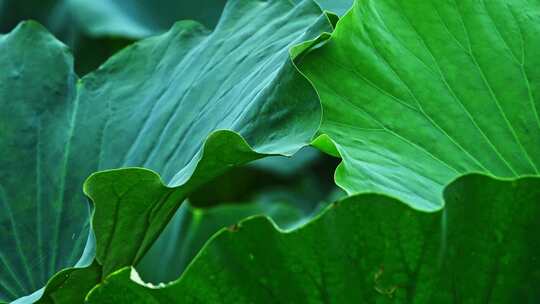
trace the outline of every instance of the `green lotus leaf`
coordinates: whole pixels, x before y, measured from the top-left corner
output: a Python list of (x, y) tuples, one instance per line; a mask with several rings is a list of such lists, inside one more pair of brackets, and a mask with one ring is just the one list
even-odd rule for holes
[(537, 233), (540, 225), (537, 219), (540, 214), (540, 178), (534, 177), (511, 180), (498, 180), (480, 175), (467, 175), (451, 183), (444, 191), (445, 208), (439, 212), (429, 213), (414, 210), (396, 199), (381, 194), (363, 194), (347, 198), (332, 205), (318, 218), (302, 228), (284, 234), (265, 218), (248, 219), (231, 229), (225, 229), (211, 239), (178, 281), (164, 286), (153, 286), (142, 284), (134, 270), (127, 268), (114, 273), (107, 278), (89, 294), (87, 303), (347, 303), (536, 303), (540, 298), (540, 293), (537, 287), (540, 283), (540, 238)]
[(90, 171), (85, 171), (86, 161), (82, 152), (72, 145), (77, 77), (73, 72), (73, 63), (68, 49), (35, 23), (28, 22), (22, 24), (8, 35), (0, 36), (0, 125), (0, 209), (0, 293), (0, 300), (7, 301), (30, 293), (42, 287), (51, 275), (62, 268), (75, 265), (82, 253), (88, 236), (88, 219), (89, 209), (81, 193), (81, 186)]
[(540, 166), (540, 121), (539, 117), (540, 63), (540, 6), (535, 2), (516, 0), (471, 1), (421, 0), (402, 1), (394, 0), (357, 1), (351, 11), (341, 19), (332, 35), (323, 35), (301, 62), (300, 68), (314, 84), (321, 98), (324, 116), (320, 132), (326, 136), (314, 144), (330, 153), (336, 149), (344, 160), (336, 172), (336, 182), (350, 194), (368, 191), (391, 194), (417, 209), (434, 210), (441, 208), (443, 202), (442, 191), (447, 184), (458, 176), (472, 172), (480, 172), (499, 177), (515, 177), (538, 173)]
[(228, 3), (216, 29), (212, 33), (199, 24), (189, 21), (179, 22), (167, 33), (134, 44), (113, 57), (99, 69), (78, 81), (73, 71), (72, 58), (67, 49), (36, 23), (24, 22), (11, 33), (0, 38), (0, 152), (1, 180), (0, 204), (7, 212), (0, 214), (0, 254), (3, 270), (0, 274), (0, 300), (11, 300), (40, 289), (57, 270), (75, 265), (82, 253), (88, 234), (89, 211), (81, 190), (84, 179), (92, 172), (123, 167), (146, 167), (103, 171), (92, 175), (84, 184), (84, 192), (95, 204), (92, 226), (95, 235), (95, 262), (84, 269), (69, 269), (55, 276), (45, 290), (44, 302), (60, 303), (81, 300), (64, 298), (62, 284), (85, 285), (70, 278), (83, 277), (91, 282), (94, 275), (82, 276), (77, 271), (95, 272), (96, 263), (102, 277), (121, 267), (136, 264), (156, 238), (188, 193), (234, 166), (268, 155), (290, 155), (310, 142), (318, 127), (320, 119), (320, 106), (311, 85), (296, 71), (288, 49), (302, 41), (311, 39), (332, 28), (314, 1), (306, 1), (296, 4), (283, 0), (261, 2), (241, 0)]

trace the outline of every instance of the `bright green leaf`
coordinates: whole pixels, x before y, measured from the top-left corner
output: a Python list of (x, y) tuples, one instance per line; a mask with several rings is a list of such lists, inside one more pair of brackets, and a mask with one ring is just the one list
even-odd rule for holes
[(350, 193), (372, 191), (396, 196), (415, 208), (429, 210), (441, 208), (443, 187), (457, 177), (468, 172), (481, 172), (500, 177), (512, 177), (538, 173), (540, 166), (540, 56), (540, 6), (535, 2), (520, 0), (467, 1), (425, 0), (367, 0), (357, 1), (353, 9), (340, 20), (334, 33), (324, 45), (317, 44), (312, 51), (303, 57), (301, 69), (314, 84), (322, 100), (324, 117), (321, 131), (333, 141), (343, 160), (336, 173), (336, 182)]

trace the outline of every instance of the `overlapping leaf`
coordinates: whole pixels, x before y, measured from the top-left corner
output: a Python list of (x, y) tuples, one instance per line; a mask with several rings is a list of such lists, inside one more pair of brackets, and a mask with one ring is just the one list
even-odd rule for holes
[[(256, 215), (265, 215), (273, 219), (281, 229), (292, 229), (312, 219), (319, 211), (344, 193), (334, 185), (332, 175), (337, 163), (311, 147), (300, 151), (290, 158), (276, 156), (257, 160), (245, 166), (233, 169), (201, 187), (189, 195), (189, 203), (183, 203), (156, 241), (135, 267), (143, 281), (157, 284), (176, 280), (183, 272), (209, 238), (222, 228), (232, 225), (245, 218)], [(195, 208), (194, 205), (217, 206), (208, 208)]]
[[(310, 141), (318, 126), (320, 112), (316, 96), (309, 84), (295, 69), (290, 59), (289, 48), (297, 43), (313, 37), (331, 28), (315, 2), (305, 1), (298, 4), (280, 0), (263, 2), (240, 0), (229, 3), (220, 22), (212, 33), (193, 21), (180, 22), (165, 34), (133, 45), (112, 58), (103, 67), (76, 83), (68, 50), (35, 23), (24, 23), (0, 41), (2, 65), (10, 68), (0, 70), (1, 156), (3, 171), (1, 204), (10, 211), (1, 218), (3, 232), (1, 236), (3, 263), (13, 271), (1, 273), (2, 299), (13, 299), (41, 287), (50, 275), (62, 268), (73, 264), (80, 255), (86, 238), (88, 213), (81, 190), (82, 180), (92, 172), (109, 168), (142, 166), (158, 172), (140, 169), (113, 170), (93, 175), (85, 185), (85, 192), (95, 202), (96, 262), (87, 270), (105, 275), (119, 267), (135, 264), (143, 255), (189, 192), (233, 166), (270, 154), (291, 154)], [(78, 272), (68, 271), (58, 276), (45, 292), (44, 301), (66, 301), (65, 294), (57, 293), (54, 288), (71, 284), (80, 287), (85, 285), (74, 280)]]
[(224, 230), (211, 240), (179, 280), (167, 286), (143, 286), (129, 267), (111, 275), (88, 296), (88, 303), (292, 303), (523, 303), (534, 303), (540, 300), (540, 294), (537, 287), (540, 282), (540, 241), (536, 232), (540, 227), (537, 218), (540, 213), (540, 178), (524, 178), (513, 181), (501, 181), (478, 175), (470, 175), (453, 182), (445, 191), (446, 208), (436, 213), (417, 212), (399, 201), (383, 195), (367, 194), (352, 197), (336, 203), (315, 221), (304, 227), (289, 233), (282, 233), (265, 218), (257, 218), (245, 221), (233, 229)]
[[(302, 69), (319, 90), (325, 114), (320, 136), (313, 145), (344, 159), (335, 180), (350, 193), (373, 191), (396, 197), (364, 193), (336, 204), (317, 220), (296, 232), (283, 234), (262, 218), (249, 220), (217, 235), (178, 281), (165, 287), (143, 286), (130, 269), (115, 270), (138, 263), (187, 195), (229, 168), (269, 154), (289, 155), (310, 141), (319, 123), (319, 106), (309, 84), (294, 70), (288, 48), (331, 29), (315, 2), (275, 0), (264, 2), (239, 0), (230, 2), (213, 33), (194, 22), (180, 22), (167, 33), (132, 46), (77, 83), (67, 49), (36, 25), (27, 22), (8, 35), (0, 37), (0, 63), (10, 68), (0, 70), (0, 165), (6, 169), (0, 173), (0, 223), (0, 261), (6, 272), (0, 273), (0, 302), (37, 290), (56, 270), (76, 264), (88, 235), (88, 211), (79, 187), (88, 173), (109, 168), (144, 167), (100, 172), (89, 178), (83, 191), (95, 202), (96, 259), (92, 262), (92, 241), (81, 264), (87, 267), (62, 271), (49, 282), (41, 303), (81, 303), (89, 290), (97, 284), (87, 300), (92, 303), (232, 302), (414, 302), (425, 303), (538, 301), (540, 239), (536, 238), (540, 182), (535, 177), (502, 182), (481, 176), (467, 176), (445, 187), (457, 177), (472, 171), (506, 178), (538, 173), (540, 166), (540, 125), (537, 94), (540, 84), (535, 54), (540, 47), (540, 6), (523, 0), (465, 1), (358, 1), (330, 39), (328, 33), (294, 50), (294, 55), (312, 46), (302, 57)], [(144, 22), (152, 13), (108, 10), (115, 2), (102, 5), (116, 18), (106, 28), (134, 29), (133, 36), (143, 36), (163, 26)], [(440, 209), (446, 200), (446, 208), (434, 214), (422, 213), (403, 206), (402, 202), (420, 210)], [(40, 298), (40, 292), (20, 302)]]
[(371, 1), (356, 1), (354, 8), (338, 23), (336, 30), (323, 46), (317, 46), (303, 59), (301, 68), (314, 83), (322, 100), (324, 116), (321, 132), (325, 134), (316, 144), (322, 149), (337, 152), (344, 158), (336, 173), (336, 182), (350, 193), (372, 191), (394, 195), (415, 208), (426, 210), (439, 209), (442, 204), (442, 189), (454, 178), (468, 172), (482, 172), (501, 177), (508, 177), (537, 174), (540, 167), (540, 120), (539, 116), (540, 64), (540, 8), (536, 2), (518, 0), (470, 1), (421, 0), (405, 1), (391, 0)]
[(182, 273), (210, 237), (223, 228), (228, 226), (232, 227), (242, 219), (255, 215), (265, 215), (272, 219), (281, 227), (287, 227), (295, 225), (305, 219), (306, 215), (302, 213), (300, 209), (293, 206), (288, 202), (264, 202), (233, 204), (229, 202), (228, 204), (207, 209), (198, 209), (191, 207), (188, 203), (184, 203), (156, 241), (136, 267), (140, 275), (145, 282), (161, 283), (176, 280)]

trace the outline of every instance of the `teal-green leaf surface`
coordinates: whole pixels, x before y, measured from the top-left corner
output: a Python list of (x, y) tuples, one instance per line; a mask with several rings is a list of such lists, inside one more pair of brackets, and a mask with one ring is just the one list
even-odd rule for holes
[(321, 131), (330, 141), (320, 141), (322, 150), (332, 151), (331, 141), (344, 160), (336, 172), (336, 182), (351, 194), (368, 191), (386, 193), (397, 197), (417, 209), (434, 210), (442, 207), (442, 190), (452, 179), (469, 172), (482, 172), (500, 177), (510, 177), (537, 174), (540, 167), (540, 68), (540, 7), (536, 1), (510, 0), (476, 1), (416, 0), (408, 1), (388, 0), (372, 1), (356, 1), (352, 10), (340, 20), (334, 33), (323, 45), (317, 45), (303, 59), (300, 68), (314, 84), (321, 97), (324, 116)]
[(30, 293), (42, 287), (55, 272), (65, 267), (74, 265), (82, 253), (88, 234), (88, 220), (89, 210), (82, 193), (82, 184), (90, 171), (84, 169), (88, 160), (82, 157), (73, 157), (78, 151), (72, 145), (75, 113), (77, 106), (75, 102), (77, 76), (73, 72), (73, 62), (68, 49), (35, 23), (27, 22), (20, 25), (8, 35), (0, 37), (0, 126), (0, 209), (0, 300), (8, 301)]
[(316, 0), (320, 5), (322, 9), (338, 14), (339, 16), (343, 16), (346, 12), (346, 11), (352, 7), (354, 1), (352, 0)]
[(92, 1), (80, 0), (1, 0), (0, 5), (0, 31), (9, 31), (21, 21), (31, 19), (44, 24), (52, 33), (74, 35), (76, 31), (81, 31), (93, 37), (116, 37), (138, 39), (166, 32), (175, 22), (188, 19), (197, 21), (212, 29), (216, 25), (226, 2), (225, 0), (205, 0), (196, 2), (184, 0), (121, 0), (96, 0)]
[(178, 280), (166, 286), (148, 286), (141, 282), (133, 270), (126, 268), (111, 275), (89, 294), (87, 303), (368, 303), (537, 303), (540, 299), (540, 238), (537, 232), (540, 228), (540, 179), (536, 177), (502, 181), (479, 175), (467, 175), (451, 183), (444, 191), (445, 209), (434, 213), (417, 211), (397, 200), (384, 195), (366, 194), (351, 197), (330, 206), (318, 219), (295, 231), (283, 233), (265, 218), (255, 218), (243, 222), (231, 229), (224, 230), (212, 239)]
[[(137, 43), (120, 52), (95, 72), (78, 81), (73, 73), (71, 56), (65, 47), (35, 23), (24, 23), (0, 40), (2, 66), (11, 67), (0, 70), (1, 160), (2, 171), (0, 204), (8, 211), (0, 217), (3, 232), (0, 236), (2, 262), (9, 271), (0, 273), (1, 299), (11, 300), (40, 288), (53, 273), (64, 267), (74, 265), (81, 253), (87, 236), (88, 210), (82, 191), (82, 180), (94, 171), (125, 167), (145, 167), (100, 172), (91, 176), (85, 184), (84, 191), (96, 205), (92, 224), (96, 237), (96, 259), (104, 276), (119, 267), (135, 264), (143, 255), (189, 192), (232, 167), (268, 155), (290, 155), (308, 143), (317, 130), (320, 119), (320, 105), (310, 84), (295, 70), (288, 48), (332, 28), (314, 1), (303, 1), (297, 4), (282, 0), (264, 2), (241, 0), (228, 3), (219, 23), (212, 32), (192, 21), (179, 22), (167, 33)], [(48, 302), (53, 290), (45, 290)]]

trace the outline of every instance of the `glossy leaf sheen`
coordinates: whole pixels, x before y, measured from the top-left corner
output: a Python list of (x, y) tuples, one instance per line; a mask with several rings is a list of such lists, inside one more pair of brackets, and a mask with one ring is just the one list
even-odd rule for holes
[[(321, 131), (333, 141), (344, 161), (336, 172), (336, 182), (350, 193), (372, 191), (394, 195), (417, 209), (432, 210), (442, 207), (442, 189), (454, 178), (468, 172), (482, 172), (501, 177), (512, 177), (538, 173), (540, 168), (540, 56), (540, 8), (537, 2), (517, 0), (472, 1), (420, 0), (405, 1), (391, 0), (357, 1), (353, 9), (340, 20), (334, 33), (324, 45), (318, 46), (303, 58), (301, 69), (314, 84), (322, 100), (324, 117)], [(324, 142), (320, 149), (332, 151), (331, 146)]]
[[(189, 195), (189, 203), (184, 202), (158, 238), (135, 267), (144, 282), (159, 283), (169, 282), (177, 279), (197, 254), (208, 239), (222, 228), (238, 223), (242, 219), (256, 215), (264, 215), (270, 218), (282, 229), (292, 229), (308, 221), (329, 203), (335, 201), (341, 192), (333, 183), (332, 174), (337, 164), (328, 166), (314, 165), (322, 155), (311, 147), (297, 152), (292, 158), (279, 156), (269, 157), (252, 162), (247, 165), (229, 171), (198, 189)], [(197, 202), (216, 206), (208, 208), (195, 208), (191, 202)], [(326, 158), (325, 163), (335, 164)]]

